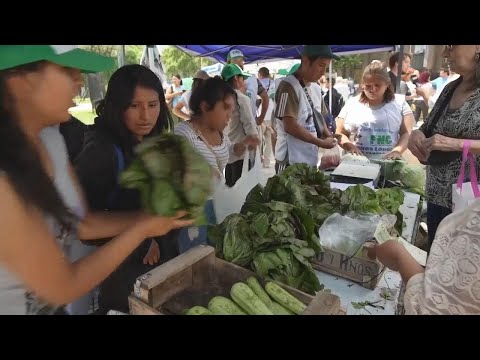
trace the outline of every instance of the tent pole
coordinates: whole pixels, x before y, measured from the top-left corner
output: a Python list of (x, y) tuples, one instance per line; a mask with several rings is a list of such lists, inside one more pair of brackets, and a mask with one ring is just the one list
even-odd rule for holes
[(125, 45), (119, 45), (118, 54), (118, 66), (121, 67), (125, 65)]
[(152, 45), (147, 45), (147, 51), (149, 63), (149, 68), (153, 71), (154, 67), (155, 69), (154, 56), (154, 50)]
[(329, 111), (331, 115), (332, 113), (332, 73), (333, 75), (332, 68), (332, 60), (329, 65), (329, 101)]
[(399, 52), (399, 58), (397, 68), (396, 90), (396, 93), (400, 94), (401, 90), (400, 88), (401, 78), (403, 70), (403, 65), (404, 49), (404, 45), (400, 45)]

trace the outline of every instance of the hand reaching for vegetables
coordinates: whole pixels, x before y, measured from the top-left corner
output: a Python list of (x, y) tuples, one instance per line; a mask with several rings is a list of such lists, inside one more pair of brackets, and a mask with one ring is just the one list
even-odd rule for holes
[(159, 262), (160, 258), (160, 251), (159, 246), (156, 240), (152, 240), (148, 251), (143, 260), (143, 262), (146, 266), (146, 264), (153, 265)]
[(359, 149), (357, 146), (352, 143), (346, 143), (342, 145), (343, 148), (346, 152), (351, 153), (355, 155), (359, 155), (363, 156), (363, 154)]
[(318, 146), (321, 148), (327, 149), (331, 149), (334, 148), (337, 144), (338, 143), (336, 138), (332, 137), (328, 137), (324, 139), (318, 139)]
[(395, 240), (389, 240), (384, 243), (380, 245), (376, 244), (369, 245), (368, 252), (368, 256), (372, 259), (376, 258), (389, 269), (395, 271), (399, 271), (399, 261), (401, 257), (407, 252), (402, 244)]
[(144, 237), (147, 238), (165, 235), (174, 229), (179, 228), (190, 226), (194, 223), (194, 220), (183, 220), (182, 218), (186, 216), (188, 212), (182, 211), (171, 217), (164, 217), (146, 214), (143, 216), (137, 226), (139, 226), (144, 234)]
[(402, 159), (402, 154), (398, 151), (392, 151), (388, 153), (384, 156), (384, 159), (389, 160), (390, 160)]

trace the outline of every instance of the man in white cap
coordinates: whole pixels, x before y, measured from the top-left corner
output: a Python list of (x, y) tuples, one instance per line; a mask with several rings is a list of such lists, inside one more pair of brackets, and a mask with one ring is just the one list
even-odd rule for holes
[[(268, 109), (269, 103), (269, 98), (267, 92), (261, 83), (256, 76), (257, 75), (252, 75), (247, 79), (246, 84), (247, 88), (246, 95), (250, 98), (252, 106), (252, 113), (258, 125), (262, 125), (266, 115)], [(244, 71), (245, 58), (244, 54), (240, 50), (236, 49), (232, 49), (227, 56), (227, 63), (237, 64)], [(259, 116), (257, 116), (257, 94), (261, 99), (261, 112)]]
[[(263, 127), (265, 118), (269, 107), (269, 97), (267, 91), (255, 75), (251, 75), (246, 81), (246, 94), (249, 98), (251, 103), (251, 109), (253, 117), (256, 121), (258, 135), (261, 142), (260, 149), (263, 149), (264, 145)], [(232, 49), (227, 56), (227, 64), (236, 64), (244, 71), (245, 56), (239, 49)], [(261, 108), (260, 115), (257, 115), (259, 106)], [(259, 96), (262, 102), (257, 103), (258, 96)]]

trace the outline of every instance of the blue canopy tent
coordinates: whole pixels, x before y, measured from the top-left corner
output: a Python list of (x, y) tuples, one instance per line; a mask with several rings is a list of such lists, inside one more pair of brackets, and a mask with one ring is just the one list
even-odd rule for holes
[[(193, 56), (199, 56), (208, 58), (225, 64), (228, 52), (233, 48), (241, 50), (246, 58), (246, 63), (256, 63), (273, 61), (281, 59), (299, 59), (305, 45), (175, 45), (176, 47)], [(331, 45), (333, 52), (338, 55), (345, 55), (366, 53), (388, 51), (394, 51), (395, 45)]]
[[(193, 56), (199, 56), (208, 58), (222, 63), (226, 63), (227, 54), (232, 48), (239, 49), (244, 54), (246, 63), (260, 63), (280, 60), (281, 59), (300, 59), (304, 45), (174, 45), (179, 49)], [(395, 51), (395, 45), (330, 45), (333, 52), (337, 55), (346, 55), (367, 53), (389, 51)], [(330, 90), (330, 105), (332, 102), (332, 93)], [(329, 71), (331, 77), (332, 71), (331, 64)]]

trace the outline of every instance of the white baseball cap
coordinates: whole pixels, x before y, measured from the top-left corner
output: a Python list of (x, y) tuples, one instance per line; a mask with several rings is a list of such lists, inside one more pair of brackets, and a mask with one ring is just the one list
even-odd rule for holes
[(229, 61), (234, 58), (241, 57), (245, 58), (244, 54), (239, 50), (237, 49), (233, 49), (228, 53), (227, 57), (227, 61)]

